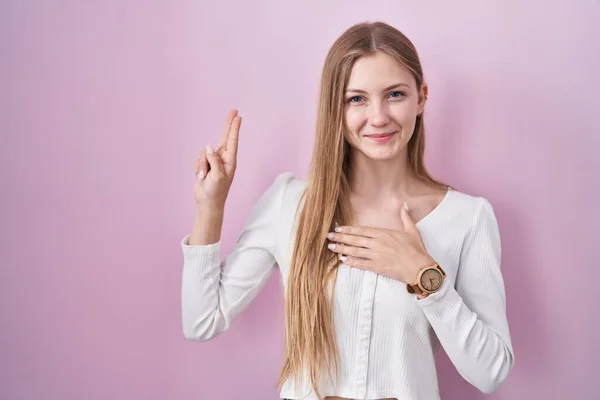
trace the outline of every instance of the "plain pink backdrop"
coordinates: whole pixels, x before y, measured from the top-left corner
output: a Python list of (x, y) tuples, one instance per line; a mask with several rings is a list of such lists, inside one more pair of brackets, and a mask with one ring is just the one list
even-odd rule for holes
[[(344, 29), (361, 20), (383, 20), (403, 30), (419, 48), (431, 92), (426, 115), (429, 168), (437, 177), (469, 193), (488, 197), (496, 209), (502, 234), (509, 319), (517, 361), (512, 373), (501, 389), (488, 398), (499, 400), (600, 399), (597, 373), (599, 352), (598, 272), (600, 171), (599, 134), (600, 8), (597, 1), (351, 1), (253, 2), (133, 1), (8, 1), (0, 4), (0, 123), (1, 141), (0, 398), (9, 400), (120, 399), (276, 399), (275, 383), (282, 357), (283, 312), (278, 273), (226, 334), (208, 343), (185, 342), (180, 321), (181, 239), (190, 230), (193, 218), (192, 163), (205, 144), (216, 144), (228, 108), (237, 107), (244, 116), (238, 173), (227, 206), (223, 240), (225, 251), (230, 250), (252, 204), (278, 173), (288, 170), (305, 177), (312, 147), (318, 83), (327, 49)], [(462, 380), (442, 353), (440, 360), (441, 391), (445, 400), (479, 400), (485, 397)]]

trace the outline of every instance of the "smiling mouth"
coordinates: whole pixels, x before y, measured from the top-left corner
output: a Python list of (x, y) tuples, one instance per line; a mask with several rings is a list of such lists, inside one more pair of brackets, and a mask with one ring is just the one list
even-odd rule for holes
[(366, 138), (372, 139), (378, 142), (384, 142), (390, 139), (396, 132), (388, 132), (390, 133), (385, 133), (375, 134), (365, 135)]

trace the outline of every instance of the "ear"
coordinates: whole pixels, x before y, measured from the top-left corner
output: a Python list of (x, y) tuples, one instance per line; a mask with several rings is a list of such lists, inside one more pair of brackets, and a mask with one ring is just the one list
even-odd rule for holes
[(421, 86), (420, 90), (419, 91), (419, 95), (418, 112), (419, 114), (423, 112), (428, 96), (428, 87), (427, 82), (424, 81)]

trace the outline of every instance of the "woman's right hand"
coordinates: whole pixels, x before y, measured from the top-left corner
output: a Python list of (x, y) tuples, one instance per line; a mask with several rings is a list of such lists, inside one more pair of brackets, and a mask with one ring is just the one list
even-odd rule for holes
[(241, 116), (239, 116), (237, 110), (231, 110), (228, 115), (227, 120), (221, 138), (219, 146), (214, 150), (209, 146), (203, 151), (195, 163), (195, 174), (197, 178), (195, 184), (194, 189), (195, 199), (198, 205), (205, 205), (211, 207), (223, 208), (225, 204), (234, 176), (236, 168), (237, 155), (239, 132), (241, 124)]

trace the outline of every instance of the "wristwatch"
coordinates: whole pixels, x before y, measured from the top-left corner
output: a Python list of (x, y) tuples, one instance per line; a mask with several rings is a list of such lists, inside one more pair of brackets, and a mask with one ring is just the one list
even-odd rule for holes
[(425, 267), (420, 270), (414, 283), (411, 284), (407, 284), (407, 292), (420, 295), (436, 293), (441, 287), (446, 276), (446, 274), (442, 269), (437, 262)]

